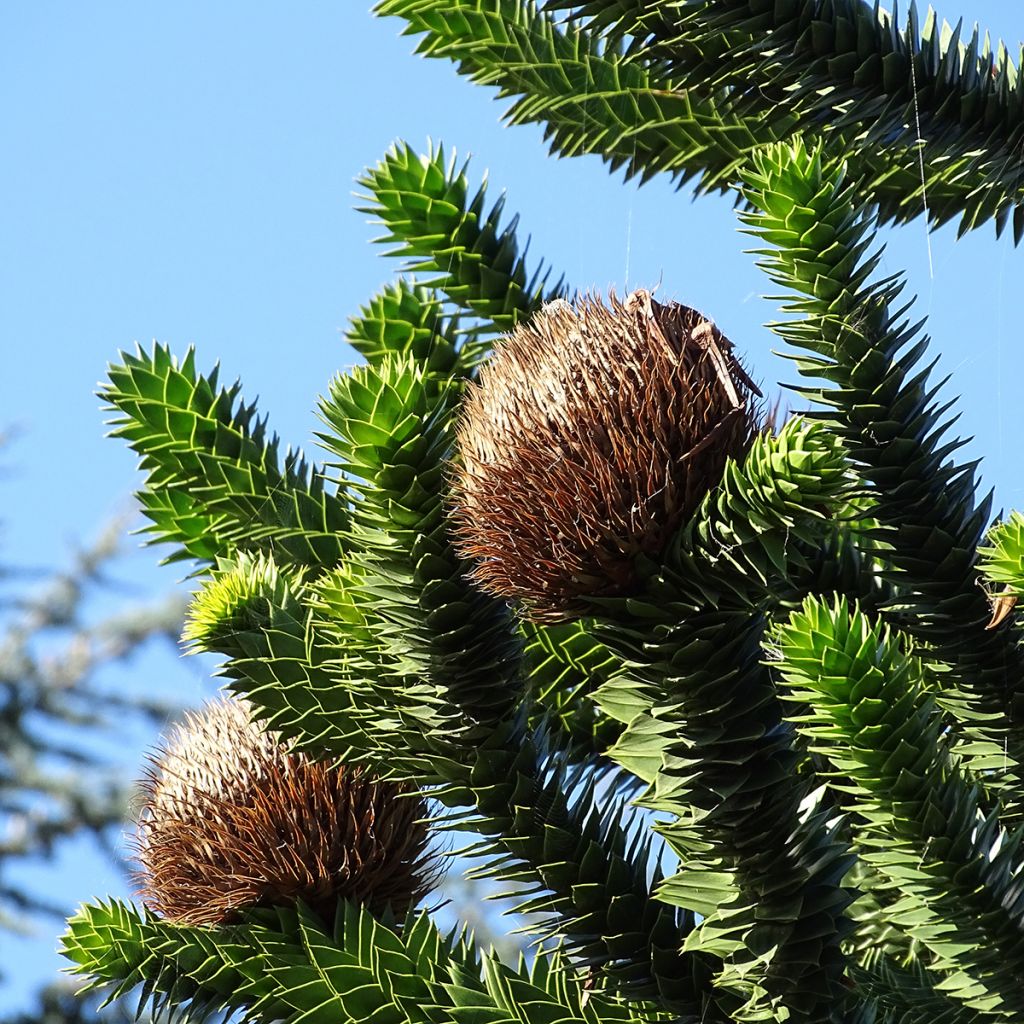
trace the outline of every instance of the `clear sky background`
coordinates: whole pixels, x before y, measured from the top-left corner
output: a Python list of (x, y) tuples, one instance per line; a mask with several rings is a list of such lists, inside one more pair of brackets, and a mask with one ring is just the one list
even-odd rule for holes
[[(659, 294), (697, 306), (716, 320), (769, 391), (794, 376), (764, 325), (774, 308), (758, 296), (773, 289), (753, 264), (727, 198), (692, 199), (661, 177), (641, 188), (609, 176), (598, 158), (549, 159), (538, 128), (503, 128), (493, 93), (459, 78), (449, 63), (417, 58), (398, 21), (374, 19), (360, 3), (189, 2), (167, 5), (108, 2), (5, 4), (0, 11), (0, 98), (4, 154), (0, 170), (0, 427), (17, 427), (21, 436), (4, 454), (0, 562), (56, 567), (112, 513), (122, 510), (138, 480), (134, 458), (122, 443), (106, 439), (95, 387), (118, 350), (159, 338), (181, 353), (194, 342), (204, 370), (221, 360), (226, 379), (240, 378), (282, 437), (314, 453), (315, 401), (332, 374), (356, 361), (342, 336), (348, 316), (398, 270), (368, 243), (377, 231), (352, 210), (354, 179), (398, 138), (424, 150), (430, 137), (472, 156), (471, 179), (489, 172), (492, 202), (504, 188), (534, 260), (543, 257), (576, 288), (619, 289), (662, 282)], [(987, 226), (957, 243), (953, 228), (931, 236), (932, 277), (925, 233), (919, 222), (887, 233), (886, 272), (906, 271), (919, 316), (927, 315), (949, 395), (960, 394), (960, 433), (975, 437), (965, 457), (985, 457), (981, 472), (999, 507), (1024, 506), (1021, 320), (1024, 255)], [(12, 1006), (59, 966), (51, 934), (22, 941), (0, 934), (0, 957), (9, 976), (0, 1009)], [(95, 855), (77, 848), (34, 879), (71, 904), (124, 886)], [(153, 687), (195, 702), (214, 688), (195, 661), (185, 665), (155, 650), (121, 673), (125, 686)], [(979, 21), (1015, 51), (1024, 33), (1018, 0), (952, 0), (939, 13)], [(181, 568), (158, 568), (152, 549), (123, 562), (119, 579), (140, 599), (176, 585)], [(125, 770), (134, 774), (148, 737), (130, 736), (123, 747)]]

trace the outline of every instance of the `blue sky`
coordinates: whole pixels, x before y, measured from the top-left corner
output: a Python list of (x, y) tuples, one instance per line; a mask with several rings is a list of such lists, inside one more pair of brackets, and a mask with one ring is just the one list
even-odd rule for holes
[[(203, 368), (221, 360), (226, 378), (238, 376), (284, 438), (312, 449), (315, 401), (332, 374), (356, 361), (340, 336), (349, 315), (398, 269), (368, 244), (377, 231), (352, 210), (354, 179), (398, 138), (424, 149), (429, 136), (472, 156), (473, 182), (488, 171), (493, 199), (505, 188), (534, 258), (545, 258), (576, 287), (606, 289), (662, 283), (660, 293), (698, 307), (718, 321), (768, 388), (793, 376), (786, 362), (771, 355), (773, 305), (757, 297), (770, 289), (745, 248), (727, 199), (692, 200), (661, 178), (639, 189), (609, 176), (596, 158), (551, 161), (535, 128), (504, 128), (492, 93), (461, 80), (448, 63), (416, 58), (397, 21), (373, 19), (360, 5), (310, 2), (293, 5), (223, 1), (217, 4), (56, 3), (5, 5), (0, 17), (0, 86), (6, 158), (0, 166), (0, 353), (0, 426), (16, 426), (21, 436), (3, 457), (12, 470), (3, 483), (2, 561), (54, 566), (124, 503), (137, 482), (133, 456), (118, 442), (106, 440), (95, 386), (118, 349), (158, 339), (180, 352), (194, 342)], [(950, 381), (947, 394), (960, 394), (961, 425), (999, 506), (1024, 506), (1020, 436), (1024, 423), (1016, 382), (1024, 379), (1019, 304), (1024, 282), (1024, 254), (986, 228), (957, 243), (952, 228), (931, 236), (934, 277), (929, 274), (926, 234), (920, 222), (887, 234), (886, 272), (906, 271)], [(24, 943), (0, 936), (11, 979), (0, 1009), (57, 966), (51, 935)], [(213, 686), (163, 653), (154, 652), (125, 673), (126, 685), (159, 686), (193, 701)], [(1014, 46), (1024, 34), (1024, 19), (1015, 0), (961, 0), (941, 14), (977, 20)], [(70, 900), (105, 893), (114, 881), (94, 857), (76, 852), (48, 882)], [(156, 568), (152, 551), (127, 559), (120, 571), (141, 596), (175, 585), (181, 570)], [(125, 750), (126, 772), (137, 763), (142, 739)]]

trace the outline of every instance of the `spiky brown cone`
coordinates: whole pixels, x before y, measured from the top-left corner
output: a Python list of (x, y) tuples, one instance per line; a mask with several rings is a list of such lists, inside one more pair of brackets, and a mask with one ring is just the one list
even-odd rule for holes
[(636, 291), (623, 302), (584, 298), (575, 307), (557, 300), (504, 338), (468, 396), (458, 435), (459, 458), (453, 481), (454, 514), (459, 551), (474, 562), (473, 576), (487, 592), (522, 602), (535, 619), (557, 619), (587, 612), (589, 598), (628, 594), (635, 588), (637, 555), (657, 556), (704, 496), (720, 480), (728, 457), (743, 457), (758, 429), (757, 390), (733, 356), (731, 343), (699, 312), (677, 303), (657, 303), (647, 291)]
[(143, 783), (145, 799), (137, 839), (140, 890), (147, 908), (168, 919), (185, 924), (226, 923), (247, 907), (306, 904), (331, 924), (340, 898), (359, 903), (378, 913), (389, 907), (400, 919), (436, 882), (435, 862), (429, 853), (424, 801), (399, 785), (376, 780), (358, 768), (326, 765), (287, 750), (251, 722), (248, 706), (240, 700), (218, 700), (186, 718), (155, 757)]

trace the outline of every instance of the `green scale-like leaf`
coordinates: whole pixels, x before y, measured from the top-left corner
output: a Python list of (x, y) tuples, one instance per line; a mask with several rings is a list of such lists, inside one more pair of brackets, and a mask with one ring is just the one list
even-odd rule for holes
[(342, 558), (348, 521), (345, 497), (325, 489), (323, 474), (297, 453), (288, 452), (280, 464), (278, 439), (267, 434), (265, 420), (258, 419), (254, 406), (239, 402), (239, 385), (219, 387), (217, 369), (207, 377), (197, 373), (192, 349), (179, 365), (165, 346), (155, 345), (151, 353), (123, 354), (123, 363), (110, 367), (109, 381), (99, 393), (117, 415), (111, 422), (113, 436), (124, 438), (139, 455), (147, 476), (145, 489), (138, 494), (144, 511), (154, 524), (148, 528), (154, 543), (169, 542), (179, 546), (167, 561), (191, 559), (208, 564), (220, 557), (230, 557), (238, 547), (272, 552), (281, 563), (328, 568)]
[(462, 337), (458, 328), (458, 319), (444, 317), (444, 302), (436, 291), (405, 278), (399, 278), (395, 283), (384, 288), (351, 319), (345, 338), (371, 364), (377, 365), (388, 356), (410, 356), (428, 373), (444, 376), (469, 375), (488, 353), (490, 345), (471, 336)]

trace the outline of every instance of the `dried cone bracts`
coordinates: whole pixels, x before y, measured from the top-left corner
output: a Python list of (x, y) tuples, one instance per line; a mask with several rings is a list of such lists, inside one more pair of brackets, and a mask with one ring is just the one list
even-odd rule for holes
[(248, 705), (238, 700), (219, 700), (188, 716), (154, 758), (143, 784), (145, 801), (140, 820), (137, 843), (141, 895), (149, 910), (183, 925), (227, 923), (248, 907), (294, 905), (300, 900), (332, 924), (339, 898), (362, 904), (377, 914), (389, 906), (399, 918), (431, 888), (437, 876), (428, 848), (425, 802), (398, 784), (379, 781), (359, 769), (318, 763), (301, 754), (291, 753), (251, 722)]
[(453, 482), (455, 524), (460, 552), (475, 563), (473, 577), (490, 593), (520, 601), (534, 618), (555, 620), (587, 612), (589, 598), (625, 595), (636, 589), (638, 555), (657, 556), (722, 475), (728, 457), (743, 458), (759, 427), (759, 392), (732, 354), (732, 345), (701, 313), (677, 303), (657, 303), (647, 291), (637, 290), (624, 301), (584, 298), (574, 307), (560, 299), (504, 337), (468, 398), (458, 435), (459, 461)]

